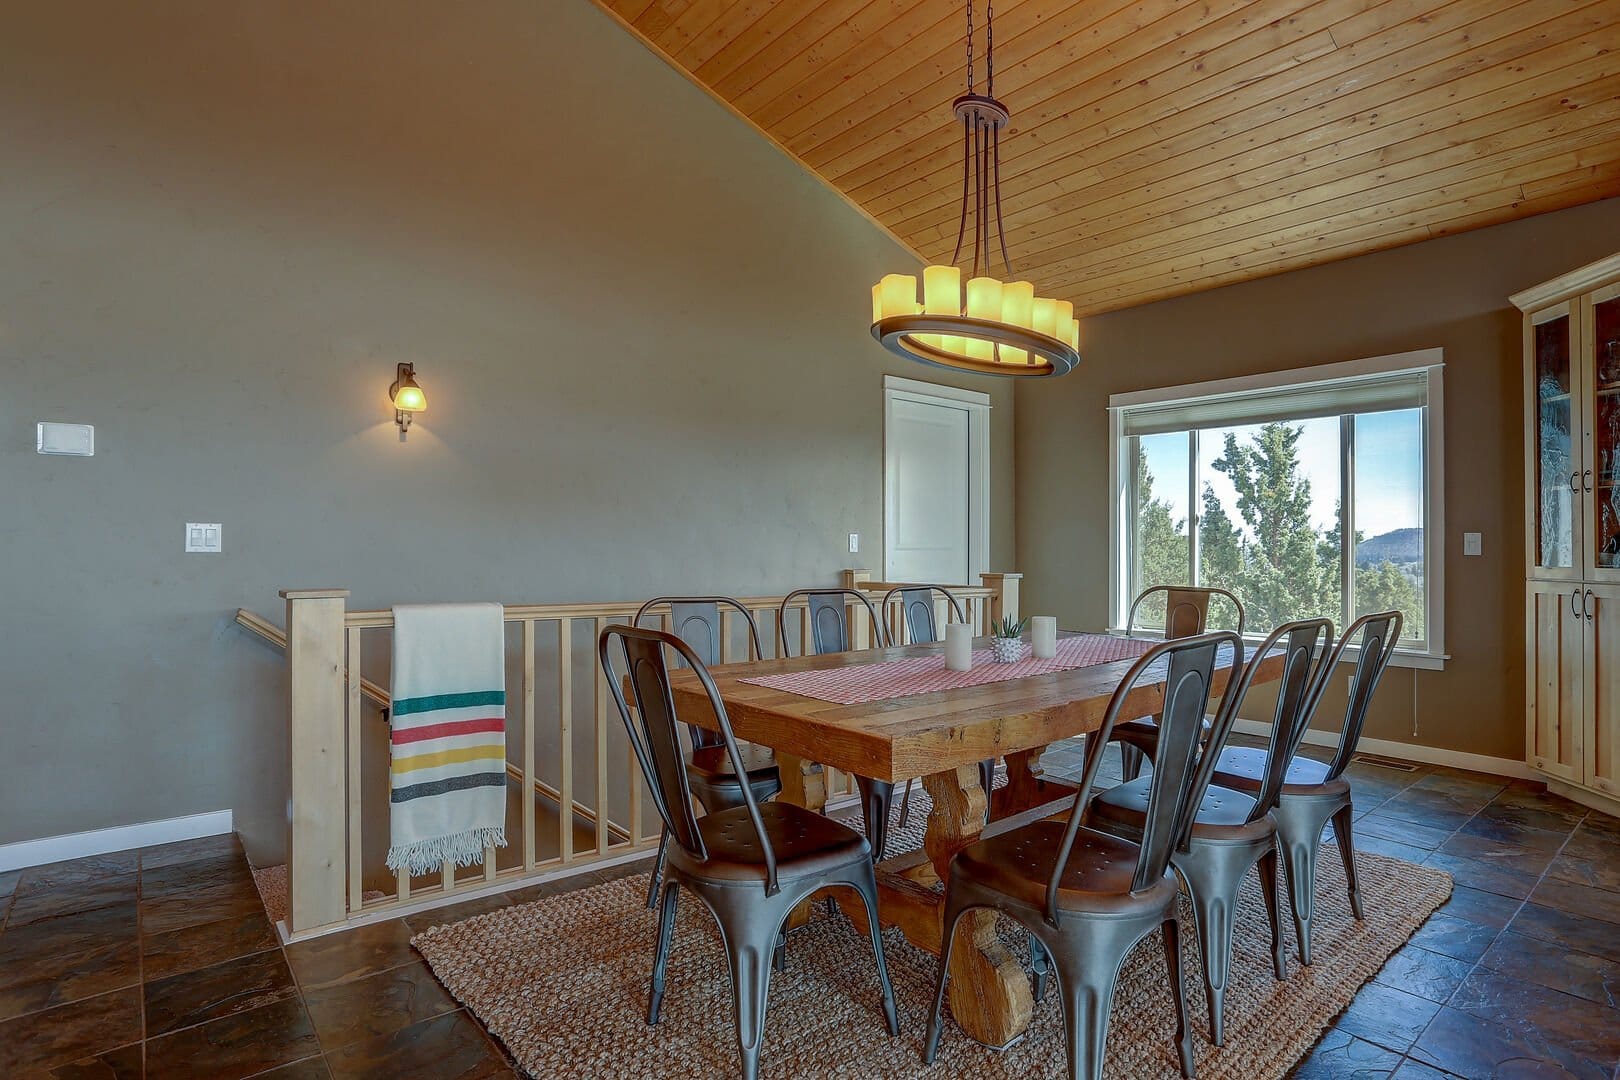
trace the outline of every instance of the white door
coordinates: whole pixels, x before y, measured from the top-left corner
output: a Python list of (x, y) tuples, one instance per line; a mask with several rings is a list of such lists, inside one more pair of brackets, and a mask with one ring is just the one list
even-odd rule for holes
[(988, 398), (984, 395), (891, 377), (886, 379), (885, 470), (885, 581), (960, 585), (976, 583), (978, 574), (986, 570), (988, 514)]

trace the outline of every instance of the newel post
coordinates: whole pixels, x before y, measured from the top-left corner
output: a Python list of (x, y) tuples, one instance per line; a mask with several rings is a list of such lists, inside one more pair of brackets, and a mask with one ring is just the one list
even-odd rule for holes
[(346, 815), (344, 714), (345, 692), (345, 613), (348, 590), (340, 589), (282, 590), (287, 608), (290, 758), (289, 927), (295, 934), (344, 920), (346, 909), (345, 876)]
[(1020, 591), (1021, 573), (1007, 572), (1005, 573), (984, 573), (980, 575), (983, 587), (992, 590), (992, 595), (989, 599), (988, 617), (993, 624), (1007, 616), (1015, 620), (1020, 619)]

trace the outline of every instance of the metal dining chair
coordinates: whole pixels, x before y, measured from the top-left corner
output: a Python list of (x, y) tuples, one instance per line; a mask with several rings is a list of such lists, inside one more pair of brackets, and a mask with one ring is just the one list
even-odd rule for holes
[[(948, 604), (957, 622), (968, 622), (965, 608), (954, 594), (944, 586), (931, 584), (899, 585), (886, 593), (879, 607), (886, 613), (894, 599), (899, 598), (910, 644), (934, 643), (940, 640), (936, 619), (935, 593), (940, 594)], [(981, 761), (979, 768), (981, 783), (986, 796), (987, 820), (989, 813), (989, 801), (993, 785), (996, 758)], [(908, 781), (902, 801), (900, 820), (901, 829), (905, 827), (909, 814), (909, 799), (914, 782)]]
[[(1370, 703), (1400, 639), (1404, 618), (1394, 610), (1362, 616), (1348, 628), (1327, 661), (1331, 673), (1353, 640), (1360, 646), (1337, 748), (1331, 760), (1325, 763), (1290, 751), (1278, 800), (1270, 815), (1275, 819), (1302, 964), (1310, 965), (1316, 865), (1323, 829), (1330, 821), (1346, 872), (1349, 899), (1355, 919), (1364, 918), (1354, 857), (1352, 825), (1353, 807), (1351, 783), (1342, 775), (1356, 752)], [(1223, 752), (1216, 765), (1214, 782), (1225, 788), (1251, 793), (1263, 789), (1268, 773), (1266, 755), (1257, 749), (1232, 747)]]
[[(887, 647), (888, 639), (878, 612), (868, 597), (857, 589), (800, 589), (788, 594), (779, 606), (777, 624), (782, 656), (788, 656), (790, 648), (787, 633), (788, 609), (798, 598), (804, 598), (809, 610), (809, 640), (801, 642), (801, 655), (822, 655), (851, 650), (851, 639), (848, 610), (851, 597), (863, 605), (870, 618), (873, 647)], [(879, 862), (885, 857), (890, 809), (893, 803), (894, 787), (892, 783), (856, 775), (865, 829)]]
[[(1243, 662), (1243, 640), (1233, 632), (1219, 632), (1160, 643), (1134, 662), (1111, 698), (1096, 741), (1088, 741), (1081, 784), (1065, 823), (1047, 818), (974, 843), (954, 855), (948, 875), (938, 971), (923, 1059), (932, 1064), (941, 1034), (941, 1011), (957, 923), (966, 911), (989, 907), (1018, 921), (1055, 965), (1063, 1002), (1070, 1080), (1097, 1080), (1103, 1071), (1109, 1014), (1118, 973), (1127, 952), (1156, 929), (1162, 929), (1170, 992), (1177, 1019), (1176, 1043), (1183, 1076), (1192, 1077), (1194, 1066), (1181, 966), (1177, 876), (1170, 868), (1171, 853), (1185, 849), (1194, 818), (1235, 713), (1235, 694), (1225, 698), (1207, 743), (1199, 742), (1220, 649), (1231, 648), (1235, 671)], [(1164, 702), (1159, 759), (1152, 774), (1141, 839), (1135, 842), (1084, 826), (1083, 819), (1107, 741), (1128, 698), (1150, 672), (1153, 681), (1163, 680)]]
[[(1160, 593), (1165, 594), (1164, 638), (1170, 640), (1203, 634), (1206, 630), (1212, 602), (1217, 596), (1226, 598), (1236, 610), (1236, 633), (1244, 633), (1245, 609), (1237, 597), (1226, 589), (1214, 587), (1174, 586), (1159, 585), (1146, 588), (1134, 599), (1128, 612), (1125, 629), (1128, 636), (1134, 632), (1136, 613), (1146, 599)], [(1143, 759), (1153, 760), (1157, 745), (1158, 731), (1156, 722), (1150, 716), (1121, 723), (1116, 729), (1114, 737), (1120, 743), (1122, 778), (1128, 781), (1140, 776)]]
[[(645, 617), (657, 607), (668, 605), (672, 629), (709, 666), (719, 665), (723, 659), (724, 625), (720, 609), (726, 606), (742, 614), (749, 633), (750, 660), (762, 657), (761, 638), (753, 615), (739, 600), (724, 596), (659, 596), (644, 603), (634, 616), (634, 625), (640, 627)], [(691, 750), (685, 757), (687, 774), (694, 794), (707, 813), (711, 813), (743, 805), (742, 785), (719, 734), (703, 727), (688, 724)], [(741, 747), (748, 785), (756, 801), (766, 801), (782, 791), (780, 772), (772, 750), (750, 744)], [(669, 835), (667, 829), (662, 832), (647, 897), (647, 908), (655, 907), (658, 889), (667, 854)]]
[[(1223, 1000), (1228, 978), (1238, 891), (1249, 871), (1257, 866), (1271, 932), (1274, 975), (1279, 981), (1286, 977), (1285, 953), (1277, 899), (1277, 826), (1271, 815), (1282, 789), (1284, 768), (1305, 731), (1330, 674), (1333, 628), (1331, 621), (1323, 618), (1291, 622), (1277, 628), (1257, 649), (1249, 665), (1226, 691), (1240, 710), (1264, 658), (1281, 645), (1283, 665), (1260, 789), (1252, 795), (1211, 784), (1196, 811), (1187, 847), (1172, 851), (1170, 861), (1190, 892), (1201, 952), (1212, 1042), (1219, 1047), (1224, 1041)], [(1140, 840), (1148, 813), (1151, 781), (1140, 777), (1105, 791), (1091, 801), (1086, 823), (1127, 839)]]
[[(737, 776), (747, 772), (722, 699), (703, 661), (682, 638), (660, 631), (617, 624), (606, 627), (599, 636), (598, 657), (658, 812), (674, 842), (668, 853), (647, 1015), (649, 1026), (658, 1024), (680, 887), (686, 888), (703, 902), (718, 923), (730, 967), (743, 1080), (755, 1080), (758, 1073), (773, 955), (781, 939), (785, 921), (798, 904), (820, 889), (839, 886), (854, 889), (864, 902), (889, 1035), (898, 1035), (898, 1022), (879, 929), (876, 882), (870, 844), (859, 833), (823, 815), (783, 802), (761, 803), (744, 784), (742, 805), (697, 817), (692, 806), (693, 793), (683, 755), (671, 687), (670, 653), (690, 667), (707, 694), (725, 751)], [(611, 658), (615, 646), (621, 650), (635, 703), (633, 715)]]

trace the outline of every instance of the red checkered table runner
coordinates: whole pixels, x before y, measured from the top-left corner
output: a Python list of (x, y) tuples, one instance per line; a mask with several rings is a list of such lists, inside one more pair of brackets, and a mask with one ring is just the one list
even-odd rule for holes
[(1033, 659), (1028, 643), (1023, 646), (1023, 659), (1010, 664), (994, 663), (990, 648), (974, 650), (971, 670), (958, 672), (946, 668), (943, 651), (923, 656), (851, 666), (747, 678), (738, 681), (786, 691), (805, 697), (847, 705), (854, 705), (906, 696), (979, 686), (1042, 674), (1047, 674), (1139, 657), (1158, 641), (1098, 634), (1081, 634), (1059, 639), (1054, 659)]

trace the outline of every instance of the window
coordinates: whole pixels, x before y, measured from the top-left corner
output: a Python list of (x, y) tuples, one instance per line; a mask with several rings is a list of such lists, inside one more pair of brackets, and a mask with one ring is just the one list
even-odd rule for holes
[[(1191, 584), (1226, 588), (1244, 601), (1247, 633), (1256, 637), (1291, 619), (1325, 614), (1340, 631), (1362, 614), (1396, 608), (1406, 617), (1396, 663), (1437, 668), (1444, 658), (1441, 593), (1441, 349), (1430, 350), (1290, 372), (1118, 395), (1110, 400), (1114, 484), (1112, 598), (1113, 624), (1123, 628), (1132, 598), (1153, 585)], [(1135, 616), (1138, 629), (1162, 628), (1163, 601), (1143, 604)], [(1231, 628), (1236, 614), (1218, 599), (1211, 609), (1211, 628)]]

